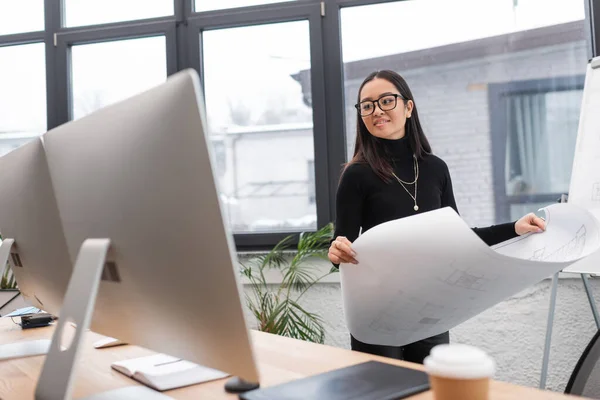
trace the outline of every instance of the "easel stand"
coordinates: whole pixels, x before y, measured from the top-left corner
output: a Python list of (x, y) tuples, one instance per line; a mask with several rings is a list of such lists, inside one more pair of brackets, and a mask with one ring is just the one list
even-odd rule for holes
[[(553, 275), (547, 324), (545, 345), (544, 350), (540, 382), (539, 389), (545, 389), (547, 376), (551, 339), (552, 334), (556, 300), (559, 272), (558, 272)], [(600, 319), (593, 295), (588, 280), (588, 274), (582, 273), (580, 275), (583, 282), (588, 299), (596, 325), (598, 330), (600, 330)]]
[[(562, 270), (553, 275), (552, 282), (548, 314), (546, 334), (541, 374), (539, 388), (545, 390), (546, 384), (548, 367), (551, 341), (556, 301), (557, 290), (559, 274)], [(598, 330), (600, 330), (600, 319), (593, 295), (588, 280), (589, 273), (580, 273), (581, 278), (583, 283), (594, 319)], [(567, 203), (567, 195), (561, 195), (559, 203)]]
[[(50, 340), (44, 339), (46, 340), (21, 341), (13, 343), (5, 344), (0, 345), (0, 361), (18, 358), (22, 358), (43, 355), (47, 354), (50, 346)], [(16, 248), (14, 239), (3, 239), (0, 245), (0, 266), (5, 266), (11, 254), (11, 249)]]
[[(110, 239), (88, 239), (81, 246), (64, 299), (60, 317), (36, 388), (35, 395), (35, 400), (66, 400), (71, 398), (73, 378), (79, 356), (84, 334), (89, 327), (94, 307), (101, 275), (110, 245)], [(87, 397), (86, 400), (123, 399), (141, 399), (158, 400), (171, 398), (143, 386), (135, 386), (115, 390)], [(62, 342), (65, 329), (69, 326), (71, 321), (75, 324), (75, 333), (71, 343), (63, 347)]]

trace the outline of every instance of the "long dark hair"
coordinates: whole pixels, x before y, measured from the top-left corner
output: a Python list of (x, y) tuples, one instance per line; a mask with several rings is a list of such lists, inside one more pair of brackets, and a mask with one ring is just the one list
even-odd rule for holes
[[(419, 118), (415, 101), (411, 91), (406, 81), (396, 72), (389, 70), (380, 70), (372, 73), (365, 78), (358, 91), (358, 99), (357, 103), (360, 102), (360, 94), (365, 84), (376, 78), (384, 79), (393, 84), (404, 98), (404, 106), (406, 106), (406, 101), (413, 100), (413, 109), (411, 113), (411, 117), (407, 119), (405, 127), (405, 134), (409, 142), (411, 148), (417, 159), (421, 159), (431, 153), (431, 148), (422, 128)], [(378, 138), (370, 134), (360, 115), (357, 112), (357, 130), (354, 154), (351, 160), (346, 166), (353, 163), (368, 163), (377, 175), (382, 179), (387, 182), (393, 179), (392, 171), (392, 167), (388, 161), (384, 150)]]

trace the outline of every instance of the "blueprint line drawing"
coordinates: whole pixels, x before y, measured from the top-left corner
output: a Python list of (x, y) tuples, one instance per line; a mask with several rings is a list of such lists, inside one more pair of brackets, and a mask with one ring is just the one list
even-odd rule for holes
[(592, 201), (596, 202), (600, 202), (600, 182), (596, 182), (593, 184), (592, 191)]
[(470, 273), (466, 271), (458, 270), (454, 270), (447, 278), (442, 281), (451, 286), (459, 287), (472, 290), (477, 290), (481, 291), (487, 280), (484, 274), (478, 274)]
[(586, 235), (586, 230), (585, 226), (581, 226), (581, 227), (570, 241), (564, 244), (551, 252), (548, 252), (546, 248), (535, 249), (533, 256), (529, 259), (539, 261), (544, 261), (561, 260), (569, 258), (578, 258), (583, 250), (585, 245)]
[[(404, 297), (402, 291), (399, 291), (375, 317), (369, 324), (369, 327), (375, 331), (382, 333), (395, 334), (399, 331), (402, 331), (406, 334), (410, 335), (418, 331), (418, 326), (409, 323), (405, 324), (394, 320), (395, 316), (401, 313), (404, 308), (409, 307), (410, 302), (415, 299), (408, 299), (408, 302)], [(418, 304), (418, 300), (414, 303)]]
[[(497, 253), (534, 261), (555, 262), (560, 262), (578, 259), (594, 251), (596, 241), (600, 240), (600, 234), (597, 221), (590, 212), (580, 207), (572, 205), (561, 207), (553, 205), (544, 209), (546, 214), (547, 230), (543, 235), (529, 234), (499, 244), (492, 247)], [(562, 212), (572, 207), (587, 212), (584, 214)]]
[[(432, 329), (436, 330), (436, 325), (452, 319), (457, 311), (457, 309), (438, 304), (431, 303), (417, 297), (409, 297), (408, 299), (400, 292), (398, 297), (389, 302), (383, 310), (373, 318), (369, 324), (369, 329), (383, 335), (400, 335), (410, 338), (418, 337), (420, 332), (428, 332)], [(403, 313), (407, 310), (418, 311), (413, 315)], [(401, 319), (397, 319), (399, 315)]]
[(353, 244), (360, 265), (340, 264), (344, 312), (350, 333), (357, 339), (366, 343), (393, 346), (401, 346), (445, 332), (522, 290), (581, 260), (595, 259), (600, 266), (600, 223), (591, 212), (579, 206), (566, 203), (556, 203), (545, 208), (547, 225), (545, 232), (525, 235), (491, 248), (480, 239), (452, 208), (448, 207), (380, 224), (363, 233)]
[(448, 274), (444, 278), (440, 278), (440, 280), (449, 286), (458, 288), (462, 288), (477, 291), (484, 291), (493, 284), (493, 283), (497, 278), (497, 274), (488, 269), (477, 268), (473, 267), (464, 269), (457, 267), (455, 262), (452, 262), (446, 273)]

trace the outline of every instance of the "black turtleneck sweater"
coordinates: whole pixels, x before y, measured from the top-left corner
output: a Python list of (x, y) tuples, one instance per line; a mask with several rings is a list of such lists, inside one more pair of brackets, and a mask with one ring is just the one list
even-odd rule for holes
[[(334, 237), (345, 236), (352, 242), (357, 238), (361, 229), (363, 233), (376, 225), (392, 220), (449, 206), (458, 212), (453, 192), (451, 179), (446, 163), (435, 155), (428, 155), (418, 161), (419, 175), (417, 186), (417, 204), (420, 210), (414, 211), (414, 201), (398, 181), (385, 182), (377, 176), (367, 163), (352, 163), (345, 169), (338, 188), (336, 202), (337, 211), (335, 233)], [(385, 149), (395, 173), (402, 181), (411, 182), (415, 179), (413, 155), (407, 137), (405, 137), (397, 140), (378, 139)], [(473, 228), (474, 232), (488, 245), (493, 245), (517, 236), (513, 222), (482, 228)], [(414, 195), (414, 185), (405, 185), (408, 190)]]

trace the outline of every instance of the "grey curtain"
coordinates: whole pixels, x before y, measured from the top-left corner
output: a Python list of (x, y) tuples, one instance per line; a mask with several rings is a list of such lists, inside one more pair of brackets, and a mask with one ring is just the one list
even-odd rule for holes
[(550, 175), (548, 169), (550, 154), (548, 150), (550, 146), (547, 125), (546, 93), (539, 94), (522, 94), (511, 96), (507, 99), (508, 103), (508, 110), (509, 132), (507, 132), (506, 180), (508, 195), (547, 193), (550, 188)]

